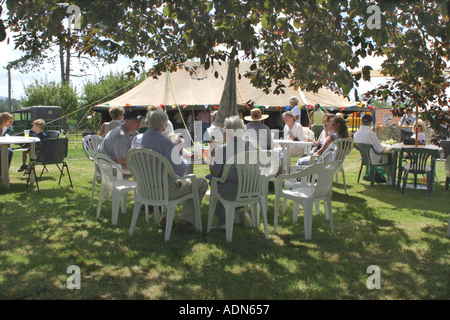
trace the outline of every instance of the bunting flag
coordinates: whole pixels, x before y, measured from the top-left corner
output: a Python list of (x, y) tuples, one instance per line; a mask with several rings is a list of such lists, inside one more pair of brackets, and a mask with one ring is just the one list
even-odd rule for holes
[(104, 105), (108, 106), (111, 104), (107, 103)]
[(164, 104), (160, 104), (160, 107), (163, 108), (164, 106)]
[(345, 110), (345, 107), (340, 107), (340, 110), (343, 111)]
[(291, 106), (287, 106), (286, 109), (286, 111), (288, 111), (293, 107)]
[(353, 111), (354, 106), (352, 106), (351, 105), (350, 110)]
[(205, 109), (207, 109), (209, 105), (208, 104), (204, 104)]
[(277, 106), (275, 107), (277, 111), (279, 110), (280, 106)]
[(128, 103), (127, 103), (124, 105), (128, 107), (132, 105)]
[(260, 106), (255, 106), (255, 108), (260, 108)]
[(268, 109), (270, 107), (267, 105), (265, 105), (265, 108)]
[[(313, 106), (309, 104), (306, 106), (310, 109), (314, 108), (313, 107)], [(322, 108), (321, 107), (321, 109), (322, 109)]]
[(368, 107), (371, 112), (372, 112), (373, 108), (374, 107), (369, 105)]
[(216, 109), (218, 109), (218, 106), (214, 105), (213, 107)]
[(183, 105), (183, 109), (185, 109), (187, 106), (188, 105)]
[(320, 107), (319, 109), (320, 111), (324, 111), (323, 107)]

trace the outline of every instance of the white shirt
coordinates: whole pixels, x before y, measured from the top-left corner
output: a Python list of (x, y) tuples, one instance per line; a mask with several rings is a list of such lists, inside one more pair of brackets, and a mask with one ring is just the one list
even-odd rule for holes
[(213, 124), (211, 124), (211, 126), (205, 131), (203, 139), (204, 141), (208, 141), (212, 140), (212, 137), (214, 137), (216, 141), (217, 140), (219, 144), (223, 144), (223, 134), (221, 129), (217, 127)]
[(297, 119), (294, 120), (298, 123), (300, 123), (301, 117), (301, 108), (300, 110), (299, 106), (295, 105), (297, 106), (295, 106), (290, 110), (296, 115), (294, 116), (298, 116), (299, 117), (298, 121)]
[(289, 139), (289, 133), (293, 134), (292, 135), (300, 140), (303, 140), (304, 138), (304, 132), (303, 128), (298, 122), (294, 122), (294, 124), (290, 130), (286, 124), (284, 127), (284, 139)]
[(122, 124), (122, 121), (120, 120), (111, 120), (110, 122), (106, 122), (105, 124), (105, 128), (104, 137), (110, 131), (114, 129)]
[(381, 144), (375, 132), (373, 132), (371, 127), (370, 126), (362, 125), (358, 131), (354, 133), (354, 142), (357, 143), (371, 144), (372, 145), (375, 152), (372, 150), (370, 150), (370, 155), (372, 162), (377, 163), (381, 163), (382, 159), (381, 155), (376, 153), (381, 153), (384, 149), (384, 148)]

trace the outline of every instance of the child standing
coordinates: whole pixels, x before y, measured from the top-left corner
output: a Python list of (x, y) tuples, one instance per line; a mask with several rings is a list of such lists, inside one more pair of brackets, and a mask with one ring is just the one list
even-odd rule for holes
[[(36, 119), (33, 123), (32, 131), (34, 132), (33, 137), (37, 137), (41, 141), (47, 138), (47, 135), (43, 131), (45, 125), (45, 121), (42, 119)], [(29, 150), (24, 151), (23, 154), (23, 163), (21, 167), (19, 168), (18, 172), (22, 172), (28, 168), (27, 159), (28, 155), (30, 152), (30, 148), (27, 149)], [(39, 152), (40, 146), (40, 142), (35, 143), (35, 155), (37, 156)], [(30, 158), (31, 160), (31, 155)]]

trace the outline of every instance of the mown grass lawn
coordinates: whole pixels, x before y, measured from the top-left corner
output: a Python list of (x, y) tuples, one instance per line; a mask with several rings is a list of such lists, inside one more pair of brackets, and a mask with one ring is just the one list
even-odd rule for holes
[[(360, 163), (358, 151), (353, 150), (345, 162), (348, 195), (344, 192), (341, 175), (333, 190), (334, 235), (331, 231), (322, 211), (320, 215), (314, 215), (311, 241), (304, 240), (303, 217), (301, 213), (296, 225), (292, 223), (292, 204), (288, 203), (287, 214), (280, 216), (277, 235), (273, 231), (273, 193), (269, 195), (269, 240), (265, 240), (262, 224), (258, 230), (250, 230), (238, 225), (234, 228), (233, 243), (226, 243), (224, 231), (205, 234), (209, 201), (202, 202), (202, 219), (204, 232), (185, 235), (172, 234), (170, 241), (165, 244), (163, 231), (156, 228), (152, 217), (147, 224), (142, 211), (133, 236), (128, 236), (133, 200), (130, 193), (127, 214), (120, 214), (117, 226), (111, 226), (111, 201), (105, 202), (100, 220), (96, 218), (97, 197), (90, 208), (90, 195), (93, 171), (93, 164), (85, 157), (81, 144), (72, 140), (67, 160), (74, 185), (72, 190), (66, 176), (58, 186), (59, 172), (55, 165), (48, 168), (50, 172), (44, 173), (39, 193), (35, 187), (26, 189), (26, 176), (17, 172), (21, 161), (21, 153), (15, 153), (11, 167), (11, 190), (0, 187), (0, 299), (7, 299), (290, 299), (448, 299), (450, 295), (449, 240), (445, 235), (450, 212), (450, 191), (445, 191), (444, 161), (437, 164), (437, 182), (430, 198), (426, 197), (426, 190), (407, 189), (406, 194), (381, 184), (372, 189), (369, 182), (356, 183)], [(81, 290), (67, 289), (67, 268), (72, 265), (79, 266), (81, 274)], [(381, 275), (381, 289), (368, 290), (366, 283), (368, 278), (367, 268), (372, 265), (379, 266)], [(199, 176), (206, 176), (208, 167), (196, 165), (194, 172)]]

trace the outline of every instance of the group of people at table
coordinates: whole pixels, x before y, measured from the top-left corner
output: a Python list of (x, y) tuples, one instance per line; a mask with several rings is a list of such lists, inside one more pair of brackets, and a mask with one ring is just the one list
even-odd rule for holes
[[(35, 153), (38, 154), (40, 147), (40, 142), (48, 137), (44, 131), (45, 123), (44, 119), (37, 119), (33, 121), (32, 132), (32, 136), (40, 140), (35, 144)], [(0, 136), (7, 136), (11, 135), (11, 130), (14, 118), (11, 114), (7, 112), (0, 113)], [(28, 159), (30, 152), (30, 147), (28, 147), (23, 150), (22, 157), (22, 164), (18, 171), (21, 172), (27, 170), (29, 166)], [(10, 165), (14, 154), (12, 149), (8, 147), (8, 169)], [(2, 160), (0, 156), (0, 167)], [(33, 155), (29, 158), (34, 159)], [(6, 145), (2, 147), (7, 147)]]
[[(146, 118), (134, 110), (125, 112), (122, 107), (111, 107), (109, 110), (112, 120), (102, 124), (99, 135), (105, 138), (98, 150), (126, 168), (126, 153), (133, 148), (146, 148), (154, 150), (167, 158), (178, 176), (184, 176), (190, 167), (188, 159), (192, 154), (185, 150), (185, 141), (183, 135), (174, 135), (174, 128), (166, 112), (157, 106), (152, 106), (147, 109)], [(209, 128), (203, 124), (207, 121), (202, 121), (202, 133), (204, 140), (210, 141), (210, 175), (216, 177), (221, 177), (227, 160), (239, 152), (260, 149), (276, 150), (270, 128), (261, 122), (269, 117), (258, 108), (253, 108), (249, 116), (243, 118), (247, 124), (238, 116), (226, 118), (222, 129), (214, 126), (215, 111), (211, 115), (211, 123)], [(292, 108), (282, 114), (284, 122), (283, 134), (284, 139), (312, 142), (314, 147), (313, 154), (319, 156), (336, 140), (350, 136), (346, 123), (343, 117), (324, 112), (317, 105), (310, 114), (311, 123), (310, 127), (314, 133), (314, 138), (305, 134), (305, 128), (300, 124), (301, 114), (297, 97), (291, 97), (290, 102)], [(374, 162), (381, 161), (386, 147), (382, 145), (371, 128), (372, 116), (367, 114), (362, 117), (362, 126), (354, 135), (354, 142), (371, 144), (375, 151), (371, 156)], [(178, 233), (192, 232), (196, 230), (195, 224), (194, 207), (192, 200), (188, 200), (184, 205), (178, 222), (174, 223), (174, 231)], [(219, 184), (219, 192), (224, 199), (233, 200), (236, 196), (237, 173), (230, 170), (227, 181)], [(176, 198), (191, 192), (192, 185), (189, 179), (170, 181), (170, 196)], [(313, 162), (306, 154), (304, 146), (292, 146), (291, 155), (299, 157), (297, 164), (304, 165)], [(215, 211), (217, 222), (212, 230), (225, 230), (225, 209), (219, 201)], [(252, 224), (251, 218), (244, 208), (239, 208), (237, 220), (249, 228)], [(204, 178), (197, 178), (198, 193), (201, 202), (208, 188), (208, 180)], [(0, 128), (3, 136), (6, 127), (11, 126), (12, 117), (0, 116)], [(400, 122), (412, 121), (424, 131), (425, 126), (421, 120), (417, 121), (408, 113)], [(32, 129), (40, 135), (42, 123), (38, 121)], [(143, 134), (138, 132), (144, 119), (148, 128)], [(164, 212), (158, 227), (165, 229), (165, 219)], [(179, 149), (174, 160), (174, 148)], [(19, 170), (26, 169), (26, 161)], [(237, 146), (245, 146), (243, 150)], [(404, 133), (405, 137), (412, 134)]]
[[(180, 176), (185, 175), (189, 168), (191, 153), (185, 150), (185, 141), (183, 135), (174, 135), (173, 125), (169, 119), (167, 113), (157, 106), (150, 106), (145, 117), (134, 111), (123, 112), (121, 107), (110, 107), (112, 121), (103, 125), (100, 134), (105, 136), (98, 152), (104, 153), (118, 163), (126, 167), (126, 155), (129, 150), (135, 148), (146, 148), (154, 150), (164, 156), (171, 164), (176, 174)], [(210, 176), (215, 177), (221, 177), (227, 160), (239, 152), (261, 149), (268, 150), (277, 150), (271, 131), (262, 121), (268, 118), (268, 114), (263, 114), (259, 108), (253, 108), (249, 116), (243, 117), (247, 124), (238, 116), (227, 117), (224, 121), (223, 128), (214, 127), (215, 112), (211, 114), (211, 126), (205, 129), (203, 137), (210, 142)], [(284, 139), (310, 141), (314, 147), (314, 155), (321, 155), (335, 140), (349, 137), (348, 129), (344, 118), (323, 112), (317, 108), (313, 111), (319, 113), (315, 117), (315, 126), (321, 129), (312, 140), (310, 135), (305, 135), (305, 128), (300, 123), (300, 113), (293, 109), (283, 113), (284, 126), (283, 131)], [(188, 201), (184, 204), (179, 220), (174, 225), (174, 231), (179, 233), (192, 232), (196, 230), (195, 224), (194, 207), (192, 201)], [(236, 197), (237, 173), (231, 169), (227, 180), (219, 185), (219, 194), (226, 199), (232, 200)], [(173, 198), (178, 197), (191, 191), (192, 186), (190, 180), (171, 181), (170, 193)], [(215, 210), (216, 224), (211, 230), (225, 230), (225, 211), (220, 201)], [(301, 146), (294, 146), (291, 151), (292, 155), (300, 157), (298, 163), (307, 163), (311, 161), (305, 152), (305, 148)], [(252, 226), (251, 216), (242, 208), (237, 208), (237, 221), (248, 227)], [(201, 202), (208, 188), (208, 178), (197, 177), (198, 194)], [(143, 133), (138, 133), (141, 123), (145, 119), (148, 129)], [(165, 228), (165, 219), (164, 214), (159, 223), (159, 228)], [(291, 100), (291, 105), (299, 103), (294, 96)], [(177, 152), (173, 152), (176, 147)]]

